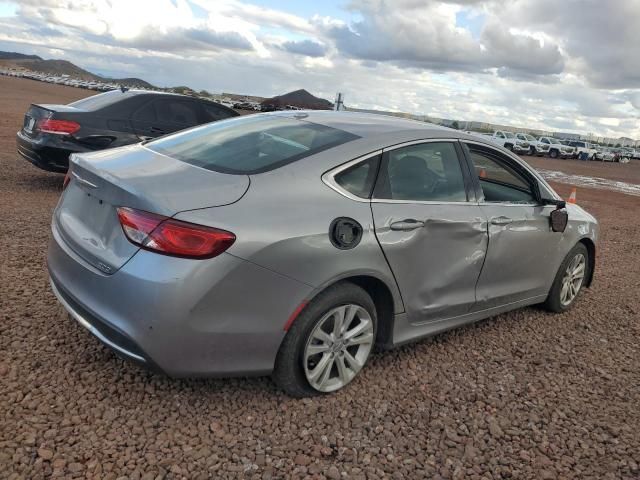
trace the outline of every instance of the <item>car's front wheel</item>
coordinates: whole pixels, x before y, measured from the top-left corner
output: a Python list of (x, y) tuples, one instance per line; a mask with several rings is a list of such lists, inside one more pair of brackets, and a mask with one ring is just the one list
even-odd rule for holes
[(584, 244), (578, 243), (569, 253), (565, 258), (556, 275), (555, 279), (544, 306), (549, 310), (555, 312), (562, 312), (567, 310), (572, 307), (588, 276), (590, 267), (588, 251)]
[(531, 146), (530, 145), (528, 154), (531, 156), (535, 156), (536, 154), (536, 150), (534, 146)]
[(352, 283), (344, 282), (335, 285), (321, 293), (310, 302), (295, 320), (288, 332), (278, 353), (272, 377), (275, 383), (291, 396), (302, 397), (337, 391), (350, 383), (366, 364), (375, 342), (377, 319), (375, 305), (369, 295), (361, 288)]

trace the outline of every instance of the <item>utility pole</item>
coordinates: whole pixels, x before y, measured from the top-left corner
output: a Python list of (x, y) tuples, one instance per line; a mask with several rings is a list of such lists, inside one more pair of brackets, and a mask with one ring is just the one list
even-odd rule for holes
[(334, 105), (334, 109), (335, 111), (339, 111), (344, 110), (344, 98), (342, 93), (337, 93), (335, 99)]

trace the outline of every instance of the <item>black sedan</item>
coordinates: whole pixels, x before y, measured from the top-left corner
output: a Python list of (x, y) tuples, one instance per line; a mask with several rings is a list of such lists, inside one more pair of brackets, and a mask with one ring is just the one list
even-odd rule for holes
[(68, 168), (68, 158), (71, 153), (93, 151), (131, 144), (194, 126), (232, 117), (239, 115), (234, 110), (213, 102), (181, 95), (140, 90), (115, 90), (76, 101), (67, 105), (32, 104), (25, 116), (23, 127), (17, 134), (17, 147), (20, 155), (38, 167), (48, 171), (65, 173)]

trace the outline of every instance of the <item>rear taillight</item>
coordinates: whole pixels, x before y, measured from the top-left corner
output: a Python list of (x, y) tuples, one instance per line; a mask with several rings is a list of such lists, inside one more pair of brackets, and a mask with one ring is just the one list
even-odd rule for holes
[(65, 175), (63, 182), (62, 188), (64, 191), (68, 185), (71, 179), (71, 177), (70, 170), (68, 170)]
[(194, 224), (139, 210), (123, 207), (119, 207), (117, 211), (124, 233), (131, 242), (145, 249), (167, 255), (198, 259), (212, 258), (226, 251), (234, 242), (236, 238), (234, 234), (230, 232), (210, 227)]
[(49, 133), (63, 135), (69, 135), (77, 132), (81, 127), (77, 122), (65, 120), (45, 119), (38, 120), (36, 128), (40, 131), (45, 133)]

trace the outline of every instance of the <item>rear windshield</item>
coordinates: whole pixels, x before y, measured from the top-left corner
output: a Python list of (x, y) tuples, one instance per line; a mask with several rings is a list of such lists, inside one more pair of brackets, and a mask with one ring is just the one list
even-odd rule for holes
[(341, 144), (351, 141), (359, 137), (348, 132), (298, 119), (267, 115), (250, 115), (209, 124), (155, 140), (146, 144), (149, 149), (196, 166), (223, 173), (242, 174), (254, 174), (271, 170)]
[(98, 110), (124, 99), (126, 94), (119, 90), (111, 91), (91, 96), (69, 104), (71, 106), (81, 110), (93, 111)]

